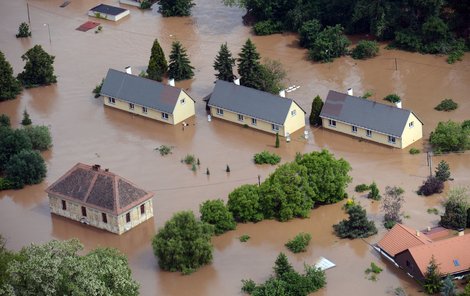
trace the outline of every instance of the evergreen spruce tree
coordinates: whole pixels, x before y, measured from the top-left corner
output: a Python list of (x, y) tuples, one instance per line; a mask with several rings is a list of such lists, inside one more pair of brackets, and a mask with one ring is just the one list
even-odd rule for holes
[(260, 56), (257, 51), (255, 46), (250, 39), (248, 39), (242, 49), (238, 59), (238, 71), (241, 80), (241, 84), (245, 86), (254, 88), (259, 89), (261, 68), (260, 61)]
[(319, 95), (317, 95), (314, 99), (312, 103), (312, 107), (310, 116), (309, 117), (309, 121), (311, 125), (316, 126), (320, 126), (322, 123), (322, 121), (320, 117), (320, 113), (322, 108), (324, 104)]
[(22, 55), (22, 59), (26, 62), (23, 72), (19, 73), (18, 78), (24, 86), (28, 87), (32, 87), (40, 85), (47, 85), (58, 82), (54, 74), (54, 70), (53, 65), (55, 57), (51, 55), (44, 51), (40, 45), (35, 45), (33, 48), (29, 49), (26, 53)]
[(219, 71), (215, 75), (217, 79), (226, 81), (231, 82), (234, 80), (233, 67), (235, 64), (235, 60), (232, 55), (227, 46), (227, 42), (221, 45), (221, 46), (217, 56), (216, 57), (213, 66), (216, 71)]
[(28, 113), (26, 109), (25, 109), (23, 113), (23, 118), (21, 122), (22, 125), (24, 126), (28, 126), (32, 124), (32, 122)]
[(157, 39), (155, 39), (151, 50), (151, 54), (147, 70), (147, 78), (161, 82), (168, 70), (168, 65), (163, 51)]
[(425, 276), (424, 283), (423, 287), (426, 293), (430, 294), (434, 294), (439, 292), (441, 290), (442, 286), (442, 281), (441, 279), (442, 275), (441, 275), (437, 264), (434, 257), (433, 255), (427, 267), (427, 272), (423, 275)]
[(19, 81), (13, 76), (13, 70), (9, 62), (5, 58), (4, 54), (0, 50), (0, 101), (2, 101), (10, 99), (14, 99), (21, 91), (21, 85)]
[(17, 35), (16, 33), (16, 37), (19, 38), (31, 37), (31, 32), (28, 24), (24, 22), (22, 23), (21, 23), (19, 27), (19, 31)]
[(172, 50), (170, 54), (170, 58), (168, 76), (178, 81), (180, 80), (191, 79), (194, 75), (193, 69), (195, 69), (191, 65), (185, 49), (179, 41), (172, 42)]
[(190, 16), (191, 14), (191, 9), (195, 4), (191, 1), (193, 0), (157, 0), (157, 2), (160, 6), (159, 11), (164, 17), (179, 16)]
[(357, 238), (365, 238), (378, 233), (374, 222), (367, 219), (366, 211), (359, 203), (348, 208), (347, 211), (350, 219), (341, 221), (339, 224), (333, 225), (333, 227), (337, 235), (341, 238), (348, 238), (352, 239)]
[(286, 274), (295, 270), (293, 269), (292, 265), (289, 262), (287, 256), (283, 253), (281, 252), (278, 256), (275, 262), (274, 271), (275, 274), (277, 278), (281, 278)]
[(449, 165), (446, 161), (442, 160), (441, 160), (438, 165), (436, 169), (435, 174), (436, 178), (442, 181), (443, 182), (447, 181), (450, 177), (451, 173), (450, 174), (450, 169)]

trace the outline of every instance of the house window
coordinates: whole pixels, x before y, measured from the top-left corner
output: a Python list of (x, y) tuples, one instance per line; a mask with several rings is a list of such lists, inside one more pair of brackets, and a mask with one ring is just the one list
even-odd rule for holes
[(370, 130), (366, 130), (366, 133), (367, 137), (372, 137), (372, 131)]
[(102, 221), (103, 223), (107, 223), (107, 214), (106, 213), (102, 213)]
[(129, 223), (131, 220), (130, 213), (126, 213), (126, 223)]
[(334, 127), (336, 127), (336, 121), (335, 120), (331, 120), (330, 118), (329, 122), (329, 126)]
[(292, 117), (296, 115), (296, 110), (292, 110), (291, 113), (291, 115)]
[(145, 114), (147, 114), (148, 110), (147, 107), (142, 107), (142, 112)]
[(396, 143), (396, 138), (392, 136), (388, 136), (388, 142), (394, 144)]
[(81, 208), (82, 216), (87, 217), (87, 212), (86, 207), (82, 206)]
[(184, 98), (180, 100), (180, 104), (183, 104), (181, 105), (185, 104), (185, 99)]
[(62, 210), (67, 210), (67, 208), (66, 201), (64, 200), (60, 201), (62, 202)]
[(219, 108), (217, 108), (217, 115), (219, 115), (223, 116), (224, 112), (224, 110)]
[(412, 265), (411, 264), (409, 260), (406, 260), (406, 265), (408, 268)]
[(357, 133), (357, 127), (356, 126), (352, 126), (352, 131), (353, 133)]
[(115, 99), (111, 97), (108, 97), (108, 102), (111, 104), (115, 104)]
[(412, 122), (409, 122), (409, 128), (413, 128), (414, 126), (414, 121), (410, 121)]
[(162, 119), (167, 120), (168, 120), (169, 116), (168, 113), (162, 113)]
[(257, 124), (257, 119), (253, 118), (251, 120), (252, 125), (256, 126)]
[(243, 122), (244, 120), (244, 116), (240, 114), (238, 114), (238, 121), (239, 121)]
[(145, 204), (142, 204), (140, 207), (140, 212), (141, 214), (145, 214)]
[(280, 125), (272, 124), (272, 130), (275, 131), (279, 131), (280, 127), (278, 126)]
[(133, 103), (129, 103), (129, 108), (130, 110), (134, 110), (135, 106)]

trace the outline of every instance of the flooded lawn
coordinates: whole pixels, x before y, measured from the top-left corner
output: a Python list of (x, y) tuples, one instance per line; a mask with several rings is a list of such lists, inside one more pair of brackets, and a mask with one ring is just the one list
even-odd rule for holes
[[(222, 42), (226, 42), (236, 56), (248, 37), (252, 38), (262, 56), (281, 60), (288, 73), (287, 85), (300, 85), (300, 89), (288, 94), (309, 112), (312, 100), (318, 93), (324, 99), (329, 89), (344, 91), (351, 86), (357, 96), (371, 90), (378, 100), (393, 92), (402, 96), (403, 107), (413, 110), (424, 123), (424, 139), (412, 145), (423, 150), (426, 145), (426, 139), (439, 121), (470, 119), (470, 57), (467, 53), (463, 62), (448, 66), (444, 57), (415, 54), (383, 49), (378, 57), (368, 61), (356, 61), (346, 56), (328, 64), (317, 64), (306, 61), (306, 51), (298, 47), (295, 34), (287, 34), (259, 37), (251, 36), (250, 29), (242, 24), (243, 10), (225, 7), (217, 0), (196, 1), (192, 17), (163, 19), (156, 11), (143, 11), (129, 6), (132, 15), (116, 23), (102, 20), (103, 33), (81, 32), (74, 29), (90, 19), (85, 11), (101, 2), (74, 0), (66, 8), (60, 8), (61, 1), (29, 0), (33, 38), (18, 41), (15, 37), (19, 23), (27, 20), (26, 2), (0, 0), (0, 48), (17, 73), (24, 67), (20, 56), (35, 44), (41, 44), (45, 50), (56, 56), (55, 67), (58, 78), (57, 85), (27, 90), (17, 99), (0, 103), (0, 112), (8, 114), (14, 124), (19, 124), (23, 110), (27, 109), (34, 123), (50, 126), (54, 141), (52, 149), (44, 154), (48, 167), (48, 178), (41, 184), (18, 191), (0, 192), (0, 232), (8, 239), (7, 248), (18, 249), (33, 242), (43, 242), (53, 239), (79, 238), (88, 250), (100, 246), (116, 247), (127, 254), (135, 278), (141, 285), (141, 295), (240, 295), (241, 279), (251, 278), (258, 282), (266, 280), (272, 270), (274, 260), (280, 251), (288, 252), (283, 244), (301, 231), (312, 233), (312, 241), (307, 252), (296, 255), (287, 253), (296, 268), (301, 270), (304, 262), (312, 264), (322, 255), (338, 265), (327, 272), (328, 286), (314, 295), (326, 295), (383, 295), (400, 285), (411, 295), (419, 295), (419, 287), (395, 268), (378, 257), (368, 244), (377, 242), (385, 230), (379, 226), (379, 234), (365, 240), (339, 240), (332, 233), (332, 226), (344, 217), (340, 204), (319, 207), (313, 210), (310, 218), (282, 223), (274, 221), (239, 225), (236, 230), (214, 238), (214, 262), (189, 276), (159, 271), (149, 242), (159, 227), (177, 211), (189, 209), (197, 212), (200, 203), (206, 199), (224, 198), (237, 186), (248, 183), (256, 183), (259, 175), (263, 181), (275, 168), (253, 165), (252, 155), (265, 149), (281, 154), (282, 162), (293, 161), (296, 152), (306, 153), (326, 148), (351, 163), (353, 180), (348, 193), (366, 206), (370, 217), (380, 226), (382, 216), (379, 204), (353, 192), (354, 185), (376, 181), (381, 191), (388, 185), (397, 185), (405, 189), (405, 224), (420, 229), (438, 223), (438, 216), (426, 213), (427, 208), (439, 207), (442, 196), (420, 197), (414, 193), (429, 173), (425, 154), (409, 155), (408, 149), (396, 150), (320, 129), (307, 127), (310, 133), (309, 140), (301, 139), (302, 131), (293, 135), (291, 143), (282, 142), (279, 150), (274, 149), (274, 136), (217, 120), (207, 123), (203, 97), (211, 92), (215, 78), (212, 63)], [(170, 126), (104, 107), (101, 101), (93, 98), (91, 91), (111, 67), (122, 70), (131, 65), (135, 74), (147, 66), (151, 45), (156, 37), (168, 56), (173, 40), (179, 40), (187, 49), (196, 74), (194, 79), (175, 84), (185, 89), (196, 101), (196, 116), (184, 130), (179, 126)], [(94, 229), (50, 214), (45, 188), (78, 162), (97, 163), (155, 193), (154, 218), (121, 236)], [(470, 185), (470, 153), (433, 158), (436, 165), (442, 158), (449, 162), (454, 180), (447, 186)], [(385, 268), (376, 282), (367, 280), (363, 273), (372, 260)], [(433, 109), (444, 98), (451, 98), (459, 104), (459, 109), (450, 113), (438, 112)], [(195, 154), (201, 161), (201, 168), (195, 173), (179, 161), (188, 153)], [(161, 145), (174, 146), (173, 153), (163, 158), (155, 149)], [(238, 239), (243, 233), (252, 236), (248, 243), (240, 243)], [(227, 163), (231, 169), (230, 175), (224, 171)], [(48, 34), (46, 23), (51, 29), (51, 44)], [(210, 169), (211, 176), (205, 176), (206, 167)], [(118, 1), (104, 1), (112, 5)]]

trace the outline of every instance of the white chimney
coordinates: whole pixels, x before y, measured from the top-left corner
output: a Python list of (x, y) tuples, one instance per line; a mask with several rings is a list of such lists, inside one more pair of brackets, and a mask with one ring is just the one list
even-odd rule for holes
[(428, 233), (429, 232), (431, 231), (431, 227), (429, 225), (427, 228)]
[(132, 74), (132, 70), (131, 66), (127, 66), (125, 69), (126, 73), (128, 74)]
[(458, 236), (463, 236), (464, 235), (464, 231), (463, 230), (458, 232)]
[(349, 96), (353, 96), (353, 89), (352, 88), (348, 88), (347, 93)]
[(285, 90), (281, 90), (280, 92), (279, 90), (279, 96), (285, 98), (286, 92)]
[(420, 236), (420, 232), (418, 231), (416, 231), (416, 236), (419, 237)]
[(396, 107), (401, 109), (402, 107), (402, 103), (403, 102), (399, 101), (395, 103)]
[(240, 78), (236, 79), (233, 81), (236, 85), (240, 85), (240, 79), (238, 79)]
[(171, 77), (168, 81), (168, 85), (173, 86), (171, 87), (175, 87), (175, 80), (172, 78)]

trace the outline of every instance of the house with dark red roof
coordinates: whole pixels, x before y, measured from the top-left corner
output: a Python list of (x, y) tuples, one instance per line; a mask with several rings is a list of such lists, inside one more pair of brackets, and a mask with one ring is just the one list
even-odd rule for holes
[(51, 213), (56, 214), (86, 224), (118, 234), (121, 234), (131, 229), (141, 223), (153, 217), (153, 209), (152, 200), (153, 194), (141, 189), (131, 182), (109, 171), (108, 169), (102, 170), (99, 165), (89, 165), (78, 163), (71, 169), (45, 190), (48, 194)]
[(440, 273), (444, 276), (449, 276), (458, 277), (464, 275), (470, 272), (470, 234), (465, 235), (463, 231), (456, 236), (440, 235), (450, 232), (444, 228), (435, 229), (430, 229), (423, 231), (418, 231), (401, 224), (397, 224), (375, 245), (375, 249), (381, 253), (386, 258), (405, 271), (410, 276), (420, 281), (424, 280), (427, 267), (433, 256), (438, 266)]

